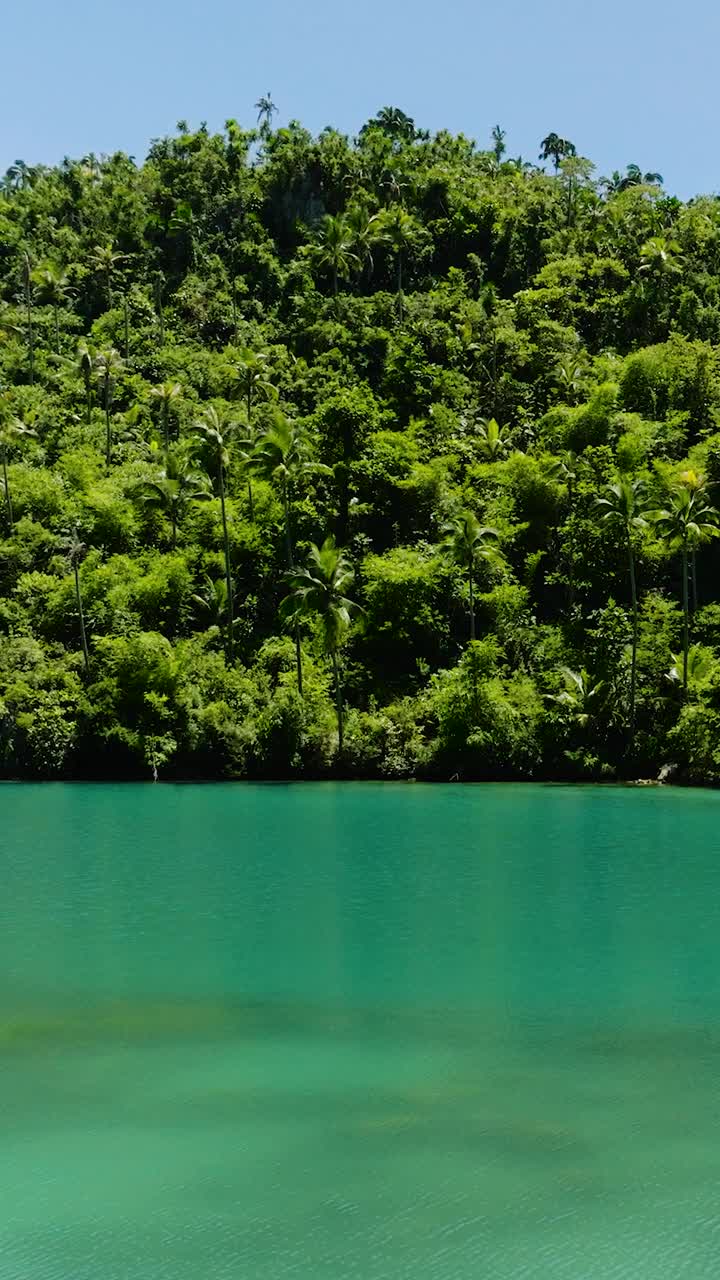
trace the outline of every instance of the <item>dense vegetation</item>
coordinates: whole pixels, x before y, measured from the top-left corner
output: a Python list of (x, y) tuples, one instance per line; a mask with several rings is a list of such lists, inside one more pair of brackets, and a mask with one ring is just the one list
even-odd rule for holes
[(18, 162), (6, 173), (0, 199), (0, 770), (6, 776), (125, 776), (638, 777), (674, 763), (680, 779), (713, 781), (720, 776), (720, 585), (714, 486), (720, 479), (720, 199), (678, 200), (664, 194), (661, 176), (633, 166), (600, 180), (571, 143), (551, 133), (541, 143), (542, 166), (508, 158), (500, 128), (488, 150), (443, 132), (429, 137), (398, 109), (384, 109), (351, 141), (329, 128), (315, 139), (298, 124), (274, 129), (272, 102), (262, 100), (258, 129), (187, 130), (155, 143), (142, 166), (123, 154), (34, 168)]

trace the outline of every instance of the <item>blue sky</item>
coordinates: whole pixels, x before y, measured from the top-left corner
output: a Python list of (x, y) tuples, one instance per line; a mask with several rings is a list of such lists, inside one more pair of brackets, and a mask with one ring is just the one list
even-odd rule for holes
[(8, 0), (3, 17), (4, 58), (0, 78), (0, 171), (17, 158), (54, 164), (64, 156), (124, 149), (141, 159), (151, 138), (172, 131), (178, 118), (219, 128), (230, 115), (247, 125), (254, 122), (253, 102), (268, 89), (278, 105), (280, 124), (296, 117), (315, 132), (329, 123), (353, 134), (383, 104), (400, 106), (431, 131), (445, 126), (485, 141), (497, 121), (507, 130), (510, 154), (536, 158), (539, 140), (551, 129), (571, 139), (603, 174), (632, 162), (665, 175), (667, 188), (683, 196), (720, 189), (720, 152), (717, 145), (720, 103), (716, 87), (720, 13), (716, 0), (507, 0), (414, 0), (333, 0), (174, 0), (126, 0), (123, 6), (99, 5), (96, 0)]

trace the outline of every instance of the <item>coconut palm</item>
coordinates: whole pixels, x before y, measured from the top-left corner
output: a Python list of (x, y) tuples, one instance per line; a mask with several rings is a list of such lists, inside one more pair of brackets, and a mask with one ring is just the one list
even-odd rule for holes
[(415, 242), (417, 229), (415, 221), (412, 216), (399, 206), (395, 206), (382, 214), (379, 224), (382, 237), (390, 246), (395, 256), (396, 274), (396, 288), (399, 317), (402, 323), (404, 317), (403, 273), (406, 254)]
[[(228, 626), (228, 602), (227, 583), (224, 577), (213, 579), (206, 575), (201, 590), (193, 594), (191, 598), (196, 610), (196, 614), (206, 628), (214, 628), (221, 633)], [(236, 620), (232, 621), (233, 629), (236, 625)]]
[(0, 422), (0, 460), (2, 468), (6, 515), (9, 532), (13, 533), (14, 525), (13, 510), (7, 468), (8, 453), (22, 443), (25, 439), (36, 436), (36, 432), (27, 426), (18, 417), (12, 417)]
[(334, 297), (337, 297), (340, 279), (348, 279), (352, 269), (360, 263), (360, 259), (354, 249), (352, 233), (345, 218), (341, 215), (334, 216), (326, 215), (312, 251), (315, 262), (319, 268), (330, 272)]
[(497, 544), (499, 535), (496, 529), (486, 526), (481, 526), (473, 512), (464, 509), (446, 527), (446, 536), (443, 546), (449, 558), (466, 572), (469, 590), (470, 624), (470, 639), (475, 641), (476, 625), (474, 599), (475, 574), (479, 560), (497, 564), (501, 557)]
[(76, 601), (78, 613), (82, 651), (85, 671), (89, 671), (89, 656), (79, 570), (79, 566), (86, 554), (86, 544), (82, 542), (79, 536), (77, 525), (75, 525), (71, 535), (63, 544), (68, 562), (73, 571)]
[(55, 344), (56, 354), (60, 354), (59, 308), (68, 301), (71, 292), (68, 274), (55, 263), (49, 261), (36, 268), (32, 273), (32, 280), (38, 287), (42, 301), (53, 307), (55, 335)]
[(34, 382), (34, 330), (32, 304), (33, 300), (32, 291), (32, 269), (29, 254), (24, 251), (22, 261), (22, 273), (23, 291), (27, 320), (27, 339), (29, 380), (32, 386)]
[(104, 245), (95, 245), (90, 254), (90, 262), (93, 269), (104, 278), (105, 284), (107, 306), (108, 310), (112, 308), (112, 288), (113, 280), (121, 263), (127, 261), (129, 256), (116, 250), (112, 241)]
[(145, 483), (139, 491), (139, 498), (144, 505), (158, 509), (169, 518), (171, 526), (171, 546), (174, 551), (177, 545), (177, 532), (192, 502), (209, 500), (212, 496), (207, 476), (196, 468), (185, 450), (165, 451), (160, 473), (157, 480)]
[[(290, 506), (291, 492), (303, 477), (312, 471), (331, 475), (331, 469), (313, 461), (309, 438), (300, 426), (289, 421), (282, 412), (276, 410), (268, 427), (261, 435), (250, 461), (250, 467), (277, 487), (280, 493), (284, 514), (284, 529), (288, 570), (294, 569), (294, 555)], [(295, 633), (298, 689), (302, 697), (303, 691), (302, 664), (299, 631), (296, 626)]]
[(553, 159), (556, 174), (561, 160), (577, 154), (575, 145), (567, 139), (563, 139), (555, 132), (551, 132), (542, 140), (539, 158), (545, 162), (549, 157)]
[(227, 597), (227, 652), (229, 660), (232, 661), (234, 649), (234, 605), (226, 501), (226, 476), (230, 461), (230, 443), (239, 430), (240, 424), (221, 413), (213, 406), (208, 406), (201, 417), (195, 423), (196, 440), (209, 451), (211, 458), (211, 465), (217, 479), (218, 494), (220, 498)]
[(91, 418), (93, 386), (92, 382), (95, 369), (95, 361), (97, 353), (94, 347), (89, 344), (85, 338), (81, 338), (78, 342), (76, 351), (75, 368), (82, 378), (85, 386), (86, 404), (86, 420), (89, 424)]
[(255, 109), (258, 111), (257, 122), (263, 135), (267, 135), (271, 131), (273, 117), (277, 112), (277, 108), (272, 99), (271, 93), (269, 92), (261, 97), (255, 104)]
[(277, 399), (277, 391), (269, 377), (268, 363), (269, 359), (267, 352), (254, 352), (249, 348), (244, 347), (239, 350), (237, 358), (232, 363), (240, 391), (245, 400), (248, 423), (252, 421), (253, 404), (258, 400)]
[(646, 513), (648, 518), (653, 520), (658, 533), (664, 540), (671, 551), (680, 551), (682, 566), (683, 648), (683, 696), (687, 694), (688, 677), (689, 619), (688, 556), (696, 547), (718, 534), (718, 513), (707, 500), (703, 489), (681, 480), (672, 493), (669, 505), (665, 508)]
[(95, 355), (93, 363), (105, 413), (106, 425), (106, 466), (110, 468), (112, 444), (111, 413), (112, 404), (117, 378), (124, 367), (122, 358), (117, 350), (111, 347), (100, 351)]
[(292, 570), (288, 576), (289, 592), (279, 607), (280, 616), (297, 631), (301, 620), (310, 616), (319, 617), (322, 626), (325, 652), (331, 657), (333, 672), (338, 732), (339, 754), (343, 754), (343, 700), (339, 656), (339, 651), (347, 635), (353, 616), (361, 612), (360, 607), (345, 594), (354, 580), (354, 572), (344, 550), (336, 546), (333, 536), (328, 536), (320, 547), (311, 543), (306, 566)]
[(596, 713), (607, 691), (606, 681), (594, 682), (586, 670), (576, 671), (563, 665), (560, 670), (566, 687), (558, 695), (546, 695), (548, 701), (553, 702), (562, 707), (571, 718), (582, 728), (586, 728)]
[(647, 522), (644, 513), (644, 486), (641, 480), (621, 475), (616, 482), (609, 485), (604, 495), (597, 498), (596, 505), (603, 520), (615, 523), (620, 529), (627, 549), (632, 613), (632, 639), (630, 705), (630, 740), (632, 745), (635, 729), (637, 653), (638, 629), (638, 606), (635, 555), (633, 536), (636, 531), (646, 526)]
[(491, 135), (492, 141), (492, 149), (496, 164), (499, 165), (506, 150), (506, 131), (501, 128), (499, 124), (493, 127)]
[(369, 214), (366, 208), (359, 204), (355, 204), (348, 210), (345, 220), (351, 246), (362, 270), (366, 268), (370, 277), (374, 269), (373, 248), (381, 237), (379, 214)]
[(170, 413), (173, 407), (182, 395), (182, 388), (179, 382), (166, 381), (150, 389), (150, 394), (158, 403), (165, 450), (169, 450), (170, 440), (170, 433), (169, 429)]

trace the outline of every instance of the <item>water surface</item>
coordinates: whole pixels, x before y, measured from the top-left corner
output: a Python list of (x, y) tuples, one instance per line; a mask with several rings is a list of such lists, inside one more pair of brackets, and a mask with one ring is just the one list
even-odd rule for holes
[(544, 787), (321, 785), (285, 786), (2, 786), (0, 803), (0, 1280), (456, 1280), (647, 1280), (720, 1275), (720, 796), (704, 792)]

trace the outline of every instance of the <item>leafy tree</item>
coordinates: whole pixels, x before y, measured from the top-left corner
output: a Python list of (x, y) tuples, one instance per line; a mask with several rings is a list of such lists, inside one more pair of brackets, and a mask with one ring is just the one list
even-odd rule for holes
[(338, 296), (339, 280), (348, 278), (353, 268), (359, 265), (360, 260), (353, 246), (353, 234), (344, 217), (326, 215), (313, 250), (313, 254), (316, 265), (322, 270), (330, 272), (334, 297)]
[(212, 496), (208, 486), (207, 477), (196, 469), (186, 451), (177, 449), (165, 451), (161, 472), (156, 480), (145, 483), (139, 491), (139, 497), (144, 506), (158, 508), (167, 516), (171, 525), (171, 546), (174, 551), (177, 545), (177, 534), (191, 503), (208, 500)]
[(180, 383), (168, 380), (152, 388), (151, 394), (158, 404), (165, 450), (170, 448), (170, 430), (169, 426), (171, 410), (180, 399), (182, 395), (182, 388)]
[(301, 620), (309, 616), (318, 616), (322, 626), (325, 650), (332, 660), (340, 756), (344, 751), (343, 729), (343, 701), (341, 676), (338, 655), (350, 627), (353, 615), (360, 612), (359, 606), (345, 594), (354, 580), (354, 572), (344, 551), (336, 546), (333, 536), (328, 536), (319, 549), (314, 543), (310, 546), (307, 566), (292, 569), (289, 575), (289, 594), (280, 604), (280, 616), (297, 630)]
[(466, 510), (458, 514), (448, 526), (446, 532), (445, 548), (449, 558), (466, 572), (469, 592), (470, 624), (470, 640), (475, 640), (476, 626), (474, 592), (475, 578), (478, 562), (482, 560), (497, 564), (500, 557), (497, 544), (499, 536), (497, 530), (488, 526), (482, 526), (473, 512)]
[(622, 532), (627, 549), (632, 611), (632, 645), (630, 701), (630, 732), (631, 746), (634, 739), (635, 725), (638, 625), (638, 604), (635, 555), (633, 535), (636, 530), (644, 528), (647, 522), (644, 515), (644, 484), (641, 480), (622, 475), (606, 489), (605, 494), (597, 499), (597, 505), (603, 519), (618, 525)]
[(689, 630), (689, 605), (688, 560), (689, 553), (700, 544), (718, 535), (718, 516), (714, 507), (708, 503), (703, 490), (683, 481), (672, 491), (669, 506), (648, 513), (655, 525), (657, 532), (665, 541), (671, 551), (679, 551), (681, 555), (682, 577), (683, 640), (683, 696), (687, 697), (688, 677)]

